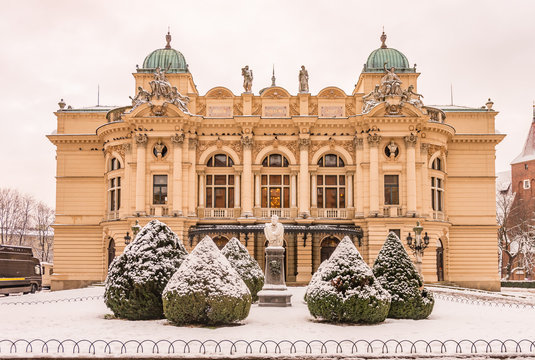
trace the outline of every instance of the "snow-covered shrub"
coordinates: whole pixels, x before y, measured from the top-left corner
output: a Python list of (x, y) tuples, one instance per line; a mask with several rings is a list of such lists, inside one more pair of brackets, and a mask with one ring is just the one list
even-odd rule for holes
[(373, 272), (377, 279), (381, 284), (391, 295), (392, 301), (388, 317), (392, 318), (413, 319), (422, 319), (426, 318), (431, 314), (434, 304), (434, 299), (432, 293), (423, 288), (423, 282), (399, 238), (392, 231), (388, 236), (373, 266)]
[(163, 318), (163, 306), (161, 297), (163, 290), (171, 276), (176, 272), (187, 255), (186, 251), (180, 239), (167, 225), (157, 220), (152, 220), (139, 232), (132, 243), (127, 246), (122, 254), (112, 261), (105, 284), (105, 292), (104, 297), (106, 305), (112, 310), (116, 317), (135, 320)]
[(390, 305), (390, 296), (387, 291), (382, 288), (350, 239), (346, 236), (337, 247), (329, 259), (323, 262), (313, 276), (306, 290), (305, 299), (312, 316), (334, 322), (369, 323), (383, 322), (387, 316)]
[(177, 325), (197, 323), (210, 325), (231, 323), (247, 318), (251, 304), (251, 295), (246, 285), (239, 275), (226, 258), (221, 253), (210, 237), (206, 236), (194, 249), (168, 283), (163, 293), (163, 305), (165, 317), (171, 322)]
[(236, 238), (232, 238), (223, 248), (221, 252), (229, 261), (232, 266), (238, 273), (249, 289), (253, 302), (257, 301), (258, 299), (257, 293), (261, 290), (264, 284), (264, 275), (256, 260), (253, 259), (243, 244)]

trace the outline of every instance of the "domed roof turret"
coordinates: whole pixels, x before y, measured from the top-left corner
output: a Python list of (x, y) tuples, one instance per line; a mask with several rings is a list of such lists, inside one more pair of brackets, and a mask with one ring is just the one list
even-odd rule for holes
[(150, 73), (154, 72), (157, 67), (159, 67), (164, 70), (169, 68), (167, 73), (185, 73), (189, 72), (187, 63), (182, 53), (170, 47), (171, 37), (169, 31), (166, 37), (167, 44), (164, 48), (155, 50), (148, 55), (145, 59), (142, 67), (137, 70), (139, 72)]
[(388, 48), (385, 43), (387, 37), (384, 31), (381, 37), (382, 44), (381, 47), (375, 50), (370, 54), (364, 67), (363, 72), (371, 73), (384, 71), (383, 67), (385, 63), (388, 68), (395, 67), (396, 73), (401, 72), (415, 72), (415, 67), (411, 68), (407, 58), (404, 54), (397, 50), (392, 48)]

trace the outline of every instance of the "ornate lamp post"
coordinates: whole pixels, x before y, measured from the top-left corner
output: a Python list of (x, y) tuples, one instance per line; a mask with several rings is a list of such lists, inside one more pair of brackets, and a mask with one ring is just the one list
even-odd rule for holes
[(408, 247), (412, 250), (414, 255), (416, 259), (416, 267), (419, 274), (423, 279), (422, 268), (422, 259), (424, 254), (424, 250), (428, 247), (429, 243), (429, 237), (426, 231), (422, 241), (421, 234), (423, 230), (423, 226), (420, 226), (420, 222), (418, 221), (416, 226), (413, 229), (415, 233), (415, 237), (414, 242), (412, 236), (411, 238), (410, 231), (406, 239)]
[(125, 245), (128, 245), (130, 243), (131, 239), (131, 238), (128, 231), (127, 230), (125, 237), (124, 235), (124, 239)]
[(139, 224), (139, 222), (137, 219), (135, 223), (131, 228), (131, 229), (133, 233), (134, 238), (141, 229), (142, 228)]

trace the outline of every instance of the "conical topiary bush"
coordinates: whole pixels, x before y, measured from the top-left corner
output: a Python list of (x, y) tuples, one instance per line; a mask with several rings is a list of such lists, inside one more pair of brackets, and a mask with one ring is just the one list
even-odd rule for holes
[(232, 323), (247, 318), (251, 304), (251, 295), (246, 285), (227, 259), (219, 250), (210, 237), (206, 236), (194, 249), (168, 283), (163, 293), (163, 302), (164, 314), (169, 321), (177, 325), (190, 324), (204, 324), (211, 325)]
[(431, 314), (434, 304), (434, 299), (432, 293), (422, 288), (423, 284), (422, 280), (400, 240), (397, 235), (391, 232), (388, 236), (373, 266), (373, 272), (377, 279), (381, 284), (391, 295), (392, 301), (388, 317), (392, 318), (409, 319), (422, 319), (426, 318)]
[(106, 279), (104, 298), (106, 305), (112, 310), (116, 317), (133, 320), (154, 319), (163, 318), (163, 309), (161, 295), (168, 281), (177, 270), (187, 255), (185, 248), (176, 234), (165, 224), (157, 220), (152, 220), (139, 232), (132, 243), (127, 246), (122, 254), (113, 260)]
[(253, 302), (257, 301), (258, 299), (257, 293), (261, 290), (264, 284), (264, 275), (256, 260), (253, 259), (243, 244), (236, 238), (232, 238), (223, 248), (221, 252), (229, 261), (232, 266), (238, 273), (249, 289)]
[(374, 276), (372, 271), (364, 261), (360, 254), (349, 238), (345, 237), (340, 243), (329, 259), (321, 264), (318, 270), (313, 276), (306, 290), (305, 298), (310, 312), (314, 317), (334, 322), (369, 323), (377, 323), (385, 320), (390, 306), (390, 295), (381, 286)]

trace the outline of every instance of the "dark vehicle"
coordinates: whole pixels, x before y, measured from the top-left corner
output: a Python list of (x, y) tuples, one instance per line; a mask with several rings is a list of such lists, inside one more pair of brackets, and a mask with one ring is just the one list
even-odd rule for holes
[(24, 292), (25, 294), (30, 292), (33, 293), (41, 289), (42, 279), (40, 262), (37, 258), (33, 257), (32, 248), (28, 247), (5, 245), (0, 245), (0, 294), (8, 295), (12, 293)]

